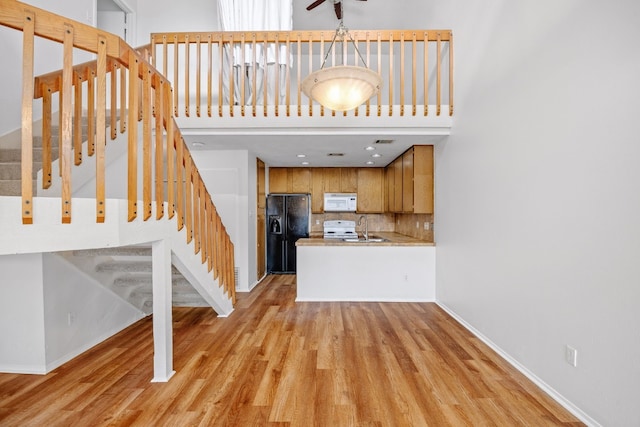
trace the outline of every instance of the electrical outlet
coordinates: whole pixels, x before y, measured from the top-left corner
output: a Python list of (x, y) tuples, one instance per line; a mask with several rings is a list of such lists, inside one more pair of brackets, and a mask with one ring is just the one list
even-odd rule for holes
[(76, 320), (76, 313), (72, 312), (68, 312), (68, 326), (70, 326), (74, 324)]
[(416, 227), (418, 230), (419, 226), (419, 221), (416, 221)]
[(320, 220), (316, 219), (315, 223), (316, 225), (320, 225)]
[(577, 350), (568, 345), (566, 345), (565, 352), (565, 358), (567, 363), (574, 367), (577, 367)]
[(428, 231), (430, 228), (430, 223), (428, 222), (424, 222), (423, 227), (425, 231)]
[(404, 277), (404, 281), (406, 282), (410, 281), (409, 280), (408, 274), (405, 274)]

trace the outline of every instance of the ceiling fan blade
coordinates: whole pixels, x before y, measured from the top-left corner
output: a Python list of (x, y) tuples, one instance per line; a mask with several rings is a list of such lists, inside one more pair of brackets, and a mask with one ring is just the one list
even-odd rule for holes
[(342, 20), (342, 5), (341, 1), (334, 3), (334, 9), (338, 20)]
[(327, 0), (316, 0), (308, 6), (307, 6), (306, 10), (308, 10), (308, 11), (313, 9), (321, 4)]

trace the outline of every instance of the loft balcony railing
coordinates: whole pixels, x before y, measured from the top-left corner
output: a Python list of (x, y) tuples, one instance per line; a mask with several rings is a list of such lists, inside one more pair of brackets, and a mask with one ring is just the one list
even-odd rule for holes
[[(58, 172), (61, 183), (61, 216), (63, 224), (72, 222), (72, 170), (84, 161), (83, 150), (95, 161), (95, 179), (96, 223), (104, 222), (106, 214), (106, 180), (105, 150), (107, 130), (113, 140), (118, 133), (127, 134), (127, 181), (128, 221), (134, 221), (140, 213), (143, 221), (152, 221), (152, 205), (156, 204), (156, 219), (175, 217), (178, 229), (186, 229), (186, 241), (194, 244), (194, 251), (234, 302), (235, 295), (234, 247), (175, 121), (171, 83), (149, 63), (149, 48), (133, 49), (117, 36), (78, 22), (14, 0), (0, 0), (0, 24), (22, 32), (22, 101), (21, 114), (22, 220), (24, 224), (32, 224), (34, 219), (32, 177), (33, 161), (33, 114), (34, 100), (42, 99), (43, 188), (50, 188), (53, 171), (52, 132), (56, 99), (58, 108), (59, 150)], [(36, 49), (35, 42), (38, 38), (48, 40), (61, 47), (62, 70), (34, 78), (34, 64), (42, 50)], [(78, 52), (87, 52), (97, 55), (97, 60), (74, 66), (73, 59)], [(88, 141), (84, 142), (80, 127), (85, 117), (88, 124)], [(138, 204), (139, 181), (142, 187), (142, 207)], [(137, 167), (140, 156), (142, 168)], [(138, 131), (140, 121), (142, 132)]]
[(335, 31), (241, 32), (202, 32), (152, 33), (150, 51), (152, 62), (173, 84), (174, 115), (203, 117), (246, 115), (325, 116), (325, 109), (306, 97), (301, 90), (301, 83), (305, 76), (321, 67), (326, 56), (326, 66), (340, 65), (364, 65), (380, 74), (384, 80), (379, 94), (348, 114), (369, 116), (398, 115), (425, 116), (446, 114), (453, 115), (454, 70), (453, 63), (453, 35), (451, 30), (358, 30), (349, 32), (355, 43), (346, 40), (332, 44)]

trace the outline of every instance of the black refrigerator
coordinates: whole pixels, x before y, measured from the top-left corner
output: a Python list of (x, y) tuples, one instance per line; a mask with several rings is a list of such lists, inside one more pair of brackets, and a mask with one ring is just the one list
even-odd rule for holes
[(266, 211), (267, 259), (267, 273), (296, 273), (296, 241), (301, 238), (308, 238), (310, 225), (310, 194), (271, 194), (267, 196)]

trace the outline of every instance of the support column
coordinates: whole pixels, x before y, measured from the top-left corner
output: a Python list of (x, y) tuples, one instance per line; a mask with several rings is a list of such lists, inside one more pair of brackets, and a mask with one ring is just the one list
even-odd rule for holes
[(166, 382), (176, 373), (173, 369), (172, 301), (171, 253), (170, 246), (167, 240), (163, 239), (152, 243), (152, 266), (153, 318), (154, 360), (154, 377), (152, 382)]

